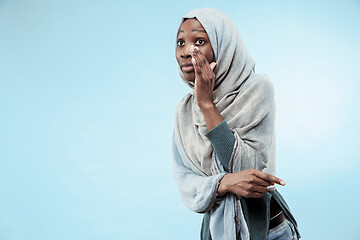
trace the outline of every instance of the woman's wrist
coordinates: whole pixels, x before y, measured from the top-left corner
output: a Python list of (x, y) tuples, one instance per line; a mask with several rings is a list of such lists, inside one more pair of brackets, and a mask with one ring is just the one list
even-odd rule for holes
[(226, 173), (228, 174), (225, 174), (221, 180), (220, 180), (217, 192), (220, 197), (225, 195), (225, 194), (229, 192), (227, 182), (227, 178), (230, 173)]
[(224, 120), (221, 115), (219, 111), (213, 102), (208, 102), (200, 105), (199, 103), (199, 106), (203, 114), (209, 132), (211, 130), (219, 124)]
[(213, 111), (216, 107), (214, 103), (215, 102), (208, 100), (210, 101), (200, 101), (198, 102), (199, 108), (203, 111), (201, 112), (208, 111)]

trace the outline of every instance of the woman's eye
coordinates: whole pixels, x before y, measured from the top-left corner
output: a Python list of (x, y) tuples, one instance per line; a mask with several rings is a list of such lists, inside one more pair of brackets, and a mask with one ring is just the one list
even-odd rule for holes
[(200, 39), (196, 41), (196, 44), (201, 45), (205, 43), (206, 42), (202, 39)]
[(178, 46), (182, 46), (186, 43), (182, 40), (178, 40), (177, 43)]

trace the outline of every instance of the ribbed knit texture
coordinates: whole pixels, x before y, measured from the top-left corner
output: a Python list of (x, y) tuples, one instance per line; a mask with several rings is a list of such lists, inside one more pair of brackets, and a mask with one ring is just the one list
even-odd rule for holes
[(225, 170), (225, 171), (229, 172), (229, 163), (232, 155), (235, 142), (235, 137), (233, 133), (230, 129), (225, 120), (221, 122), (221, 123), (211, 130), (205, 135), (210, 141), (215, 150), (216, 156), (218, 159), (222, 164)]

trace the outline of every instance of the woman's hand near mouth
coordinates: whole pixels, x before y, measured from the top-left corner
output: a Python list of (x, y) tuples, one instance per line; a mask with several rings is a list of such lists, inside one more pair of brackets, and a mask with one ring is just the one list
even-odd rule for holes
[(192, 58), (191, 60), (194, 67), (195, 73), (195, 94), (197, 102), (200, 108), (213, 103), (213, 91), (215, 79), (215, 75), (213, 70), (217, 63), (213, 62), (210, 65), (204, 55), (203, 55), (196, 46), (191, 53)]
[(213, 71), (216, 65), (215, 61), (209, 64), (207, 60), (196, 46), (192, 52), (191, 50), (192, 62), (194, 67), (195, 73), (195, 93), (196, 101), (198, 105), (202, 111), (206, 122), (207, 127), (209, 131), (215, 127), (223, 121), (223, 119), (219, 111), (215, 105), (213, 101), (213, 92), (215, 79), (215, 75)]

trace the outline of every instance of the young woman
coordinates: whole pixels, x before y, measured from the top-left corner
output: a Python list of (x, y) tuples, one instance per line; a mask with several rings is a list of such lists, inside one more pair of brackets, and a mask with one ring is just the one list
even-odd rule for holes
[(255, 64), (246, 49), (234, 24), (228, 16), (216, 9), (196, 9), (183, 17), (177, 33), (176, 57), (181, 79), (194, 90), (184, 97), (177, 106), (176, 113), (173, 146), (174, 157), (173, 164), (175, 179), (180, 191), (184, 204), (194, 212), (205, 213), (201, 231), (201, 239), (225, 239), (229, 240), (240, 239), (298, 239), (298, 232), (295, 220), (281, 195), (275, 189), (274, 184), (286, 185), (284, 181), (274, 176), (275, 172), (275, 137), (274, 129), (275, 107), (272, 84), (268, 78), (254, 72)]

